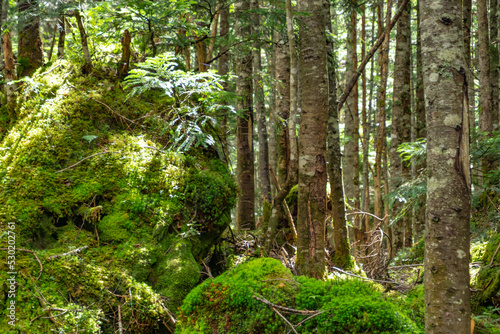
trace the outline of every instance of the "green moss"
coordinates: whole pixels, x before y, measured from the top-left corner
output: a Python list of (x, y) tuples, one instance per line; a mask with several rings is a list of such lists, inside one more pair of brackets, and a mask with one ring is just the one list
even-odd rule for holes
[[(382, 295), (378, 288), (370, 284), (356, 280), (341, 280), (337, 279), (324, 281), (303, 277), (294, 277), (279, 261), (268, 258), (261, 258), (242, 264), (214, 279), (206, 281), (191, 291), (184, 301), (176, 331), (178, 333), (285, 333), (291, 328), (268, 306), (252, 296), (261, 296), (275, 304), (303, 310), (322, 310), (324, 313), (306, 322), (296, 329), (301, 333), (420, 333), (418, 327), (404, 314), (398, 309), (398, 305)], [(302, 320), (305, 316), (288, 315), (288, 319), (295, 324)]]
[(200, 279), (201, 268), (192, 255), (190, 242), (183, 240), (172, 245), (167, 254), (156, 266), (153, 280), (155, 288), (163, 295), (168, 297), (168, 305), (170, 309), (175, 310), (180, 307), (185, 296), (193, 289)]
[[(26, 82), (21, 95), (18, 120), (0, 142), (0, 235), (5, 229), (6, 222), (16, 222), (17, 248), (35, 249), (45, 269), (38, 282), (39, 265), (30, 253), (19, 254), (19, 268), (23, 268), (19, 282), (24, 287), (19, 295), (19, 331), (48, 333), (54, 324), (44, 317), (48, 314), (35, 296), (42, 294), (52, 306), (69, 310), (66, 315), (57, 317), (61, 329), (73, 333), (77, 325), (80, 333), (115, 332), (117, 308), (121, 304), (122, 319), (129, 333), (143, 333), (158, 329), (171, 320), (164, 306), (177, 307), (188, 292), (199, 281), (200, 269), (196, 261), (204, 256), (229, 223), (231, 210), (235, 205), (236, 185), (228, 170), (217, 160), (200, 152), (191, 152), (195, 157), (173, 152), (163, 153), (158, 152), (170, 140), (168, 131), (163, 135), (155, 132), (147, 115), (163, 110), (169, 101), (155, 91), (126, 101), (126, 92), (97, 65), (92, 75), (84, 78), (78, 76), (79, 70), (68, 62), (58, 61), (50, 72), (43, 76), (35, 74), (32, 81)], [(50, 255), (61, 254), (81, 246), (89, 246), (82, 254), (54, 260), (48, 260)], [(124, 117), (131, 119), (142, 118), (144, 127), (129, 123)], [(3, 276), (6, 270), (4, 262), (0, 267)], [(0, 332), (6, 332), (4, 325), (0, 325)], [(172, 245), (171, 249), (165, 258), (165, 252)], [(159, 293), (167, 299), (166, 305)], [(182, 243), (172, 243), (183, 238)]]

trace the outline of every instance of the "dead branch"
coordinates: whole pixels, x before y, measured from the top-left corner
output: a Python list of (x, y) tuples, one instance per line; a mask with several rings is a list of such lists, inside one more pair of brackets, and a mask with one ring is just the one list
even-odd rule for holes
[(56, 174), (72, 168), (78, 165), (84, 161), (95, 156), (105, 154), (121, 153), (122, 152), (108, 151), (104, 152), (100, 152), (96, 153), (84, 158), (76, 163), (70, 166), (56, 172), (54, 173)]
[(291, 324), (277, 309), (273, 307), (271, 307), (283, 320), (287, 323), (296, 334), (298, 334), (298, 333), (295, 328), (294, 325)]
[(347, 275), (365, 280), (373, 281), (378, 283), (397, 284), (399, 282), (380, 280), (373, 279), (365, 277), (364, 277), (347, 272), (341, 269), (336, 267), (331, 267), (335, 270)]
[(50, 260), (57, 259), (57, 258), (78, 253), (88, 248), (88, 246), (83, 246), (83, 247), (76, 249), (70, 251), (65, 253), (51, 256), (47, 259)]
[(132, 120), (131, 120), (124, 116), (114, 110), (109, 106), (103, 102), (100, 101), (96, 99), (91, 96), (89, 96), (89, 98), (100, 104), (104, 106), (113, 113), (129, 122), (133, 124), (138, 125), (144, 128), (145, 126), (137, 123)]
[(118, 306), (118, 326), (119, 334), (123, 334), (123, 328), (121, 316), (121, 308), (119, 304)]
[[(323, 311), (318, 311), (317, 313), (313, 314), (306, 318), (305, 318), (295, 325), (295, 328), (299, 327), (301, 325), (307, 321), (319, 315), (324, 313), (325, 311), (321, 310)], [(290, 331), (286, 334), (290, 334), (291, 333), (291, 329)]]
[(262, 297), (254, 296), (251, 297), (273, 308), (279, 309), (288, 313), (302, 315), (309, 315), (317, 313), (319, 311), (303, 310), (299, 310), (286, 307), (275, 304), (269, 301)]
[[(32, 253), (34, 255), (40, 266), (40, 272), (38, 277), (37, 280), (41, 277), (43, 271), (43, 267), (41, 262), (36, 253), (33, 251), (25, 249), (16, 248), (16, 250)], [(7, 248), (0, 248), (0, 250), (4, 250), (6, 251), (9, 249)]]

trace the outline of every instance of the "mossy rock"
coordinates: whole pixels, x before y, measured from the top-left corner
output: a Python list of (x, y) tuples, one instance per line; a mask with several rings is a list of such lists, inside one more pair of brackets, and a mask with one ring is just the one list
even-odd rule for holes
[[(41, 317), (48, 315), (35, 297), (38, 288), (54, 307), (69, 309), (85, 309), (86, 314), (67, 311), (73, 318), (57, 317), (63, 329), (73, 327), (65, 332), (75, 332), (75, 316), (96, 324), (94, 330), (78, 328), (80, 332), (97, 333), (99, 325), (102, 333), (115, 332), (117, 305), (139, 302), (148, 309), (138, 313), (141, 307), (122, 307), (122, 317), (130, 333), (152, 333), (168, 323), (184, 297), (199, 280), (200, 270), (198, 263), (207, 253), (230, 222), (230, 213), (236, 202), (237, 187), (229, 171), (219, 159), (205, 149), (194, 149), (187, 154), (162, 151), (170, 136), (168, 130), (163, 137), (152, 130), (158, 120), (146, 117), (151, 113), (163, 110), (173, 101), (155, 91), (130, 100), (118, 81), (101, 71), (98, 63), (90, 76), (80, 77), (71, 62), (58, 61), (50, 71), (42, 69), (24, 86), (18, 106), (18, 118), (0, 142), (0, 236), (5, 230), (7, 222), (16, 222), (17, 247), (36, 251), (43, 265), (44, 271), (39, 281), (32, 282), (38, 275), (38, 265), (31, 253), (19, 254), (24, 269), (22, 285), (27, 288), (17, 306), (25, 311), (19, 313), (19, 331), (35, 328), (40, 333), (50, 332), (53, 323)], [(87, 245), (87, 252), (70, 258), (71, 262), (47, 260), (49, 255), (59, 254)], [(141, 127), (125, 119), (145, 119)], [(0, 270), (7, 272), (4, 262)], [(40, 71), (48, 71), (46, 75), (40, 76)], [(0, 332), (7, 332), (1, 324)], [(183, 237), (182, 243), (173, 243)]]
[(495, 233), (489, 240), (484, 251), (484, 254), (482, 258), (482, 262), (483, 266), (480, 268), (474, 281), (476, 287), (482, 291), (475, 295), (472, 300), (473, 306), (476, 312), (483, 306), (492, 305), (497, 305), (500, 301), (498, 294), (500, 291), (500, 269), (498, 266), (500, 263), (500, 251), (498, 251), (500, 243), (500, 233)]
[(200, 279), (201, 268), (193, 256), (191, 242), (182, 240), (172, 245), (167, 255), (156, 266), (153, 280), (155, 288), (163, 295), (168, 297), (167, 303), (170, 309), (176, 311), (181, 305), (183, 300), (186, 296), (196, 285)]
[[(323, 313), (305, 322), (295, 330), (301, 333), (420, 333), (420, 330), (411, 319), (400, 310), (396, 301), (386, 298), (375, 285), (357, 280), (343, 280), (337, 279), (324, 281), (303, 277), (295, 277), (277, 259), (261, 258), (240, 265), (214, 279), (207, 280), (190, 292), (183, 303), (175, 333), (286, 333), (292, 328), (269, 306), (254, 297), (260, 298), (281, 306), (302, 310), (319, 310)], [(284, 312), (292, 324), (297, 324), (307, 316), (289, 315)]]

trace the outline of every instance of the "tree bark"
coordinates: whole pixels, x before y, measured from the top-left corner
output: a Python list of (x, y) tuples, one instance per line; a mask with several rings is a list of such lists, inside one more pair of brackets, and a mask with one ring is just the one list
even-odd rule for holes
[[(411, 37), (410, 14), (410, 7), (406, 6), (398, 22), (396, 44), (396, 50), (394, 68), (394, 79), (393, 98), (392, 119), (390, 149), (390, 188), (391, 192), (395, 192), (401, 185), (409, 180), (409, 167), (407, 162), (403, 163), (402, 158), (397, 150), (400, 144), (411, 141), (411, 117), (410, 75), (411, 65)], [(408, 225), (411, 231), (411, 222), (408, 216), (401, 217), (393, 226), (393, 248), (395, 253), (402, 249), (405, 245), (405, 232)], [(402, 208), (402, 203), (396, 199), (393, 204), (391, 215), (392, 220), (396, 219)], [(399, 1), (399, 7), (403, 3)]]
[(128, 30), (125, 30), (124, 35), (122, 39), (122, 55), (121, 59), (118, 64), (118, 69), (117, 73), (119, 78), (123, 78), (128, 74), (130, 58), (131, 53), (130, 48), (131, 40), (131, 36)]
[(326, 148), (326, 128), (328, 113), (328, 87), (326, 51), (326, 39), (323, 4), (321, 0), (315, 2), (304, 0), (299, 0), (299, 11), (310, 15), (302, 17), (303, 24), (300, 30), (301, 77), (302, 91), (302, 104), (301, 123), (299, 135), (298, 211), (297, 228), (298, 235), (297, 248), (297, 267), (300, 274), (317, 278), (323, 278), (325, 271), (325, 257), (324, 246), (325, 242), (326, 190), (327, 174), (325, 158)]
[[(342, 178), (340, 133), (339, 126), (339, 115), (337, 107), (336, 96), (337, 84), (336, 80), (335, 63), (336, 65), (333, 39), (329, 35), (327, 39), (329, 92), (328, 109), (327, 138), (327, 149), (328, 175), (331, 189), (332, 219), (334, 231), (333, 230), (334, 252), (333, 261), (337, 267), (347, 269), (351, 266), (350, 251), (350, 247), (348, 239), (348, 233), (346, 221), (345, 210), (343, 182)], [(333, 34), (332, 20), (330, 12), (330, 1), (325, 1), (325, 13), (326, 31)]]
[(56, 37), (58, 30), (57, 22), (54, 28), (53, 36), (51, 42), (49, 51), (48, 56), (48, 61), (50, 62), (52, 58), (53, 51), (55, 44)]
[[(479, 80), (480, 84), (479, 91), (479, 98), (481, 111), (480, 114), (480, 128), (481, 132), (491, 134), (493, 130), (493, 122), (494, 122), (492, 110), (490, 67), (490, 49), (489, 32), (488, 15), (487, 0), (477, 0), (477, 7), (478, 31), (479, 72)], [(482, 169), (485, 174), (492, 170), (493, 166), (493, 162), (486, 155), (482, 160)]]
[[(218, 61), (218, 75), (227, 75), (229, 72), (229, 61), (230, 55), (228, 52), (228, 47), (223, 43), (220, 47), (219, 51), (221, 55)], [(228, 6), (225, 2), (221, 7), (220, 22), (220, 35), (223, 39), (229, 32), (229, 10)], [(227, 140), (229, 130), (228, 125), (228, 116), (224, 115), (221, 120), (221, 138), (224, 144), (224, 155), (227, 163), (229, 163), (229, 146)], [(229, 90), (229, 86), (227, 82), (223, 82), (223, 86), (225, 90)]]
[(57, 25), (59, 33), (58, 44), (58, 50), (57, 57), (58, 59), (62, 59), (64, 58), (65, 46), (66, 26), (66, 24), (63, 16), (59, 16), (57, 20)]
[[(360, 208), (359, 177), (359, 125), (358, 102), (358, 86), (356, 83), (346, 101), (345, 116), (345, 140), (343, 164), (344, 180), (344, 186), (347, 205), (357, 212)], [(357, 59), (357, 52), (356, 48), (357, 40), (357, 18), (355, 9), (356, 5), (356, 0), (351, 0), (351, 7), (353, 8), (348, 15), (347, 28), (347, 48), (346, 71), (345, 77), (347, 82), (356, 75)], [(359, 225), (360, 219), (359, 215), (350, 215), (349, 219), (354, 227), (355, 233), (356, 243), (359, 247), (362, 240), (359, 239), (360, 233), (360, 226)]]
[(492, 131), (499, 131), (499, 119), (500, 115), (499, 104), (499, 70), (500, 72), (499, 63), (499, 58), (498, 33), (499, 25), (498, 0), (490, 0), (489, 23), (490, 21), (490, 77), (492, 109)]
[(13, 52), (12, 49), (12, 45), (9, 30), (3, 35), (2, 42), (4, 54), (5, 76), (7, 104), (7, 108), (9, 116), (10, 123), (12, 124), (16, 119), (16, 98), (17, 100), (16, 91), (17, 85), (13, 81), (17, 80), (16, 75), (16, 71)]
[[(257, 39), (254, 44), (252, 52), (253, 56), (253, 77), (254, 99), (255, 111), (257, 116), (259, 151), (259, 173), (261, 184), (261, 193), (266, 202), (271, 203), (272, 199), (271, 194), (269, 170), (269, 157), (267, 132), (263, 85), (261, 73), (262, 72), (261, 57), (261, 48), (260, 43)], [(259, 4), (258, 0), (251, 0), (251, 8), (254, 12), (252, 15), (253, 28), (255, 29), (254, 34), (258, 34), (258, 28), (260, 25), (260, 20), (257, 12), (259, 8)]]
[(76, 19), (79, 30), (84, 58), (85, 63), (84, 68), (84, 74), (90, 74), (92, 70), (93, 67), (90, 52), (88, 47), (87, 36), (85, 29), (83, 25), (83, 21), (79, 11), (77, 9), (74, 13), (74, 15)]
[(469, 129), (466, 73), (464, 55), (461, 4), (461, 0), (420, 0), (422, 47), (422, 59), (427, 120), (427, 162), (428, 168), (424, 275), (425, 295), (425, 333), (445, 333), (469, 334), (471, 314), (470, 306), (469, 271), (469, 225), (471, 208), (470, 193)]
[(43, 53), (42, 40), (40, 34), (40, 23), (37, 11), (38, 9), (36, 1), (30, 0), (24, 0), (19, 3), (19, 14), (22, 21), (22, 25), (19, 31), (18, 54), (17, 62), (21, 64), (18, 75), (21, 77), (28, 76), (34, 73), (37, 69), (43, 65)]
[[(238, 200), (236, 216), (236, 225), (238, 230), (255, 230), (255, 219), (254, 215), (255, 209), (254, 161), (253, 144), (253, 121), (252, 98), (252, 56), (250, 51), (243, 44), (239, 51), (238, 60), (236, 64), (236, 73), (238, 77), (236, 81), (236, 93), (238, 97), (236, 105), (236, 109), (243, 114), (237, 118), (237, 133), (236, 137), (237, 155), (237, 182), (240, 189)], [(238, 18), (236, 30), (237, 36), (242, 40), (247, 40), (251, 34), (251, 25), (249, 21), (249, 13), (250, 5), (248, 0), (241, 0), (235, 3), (235, 17)]]
[[(385, 36), (379, 56), (379, 61), (380, 81), (377, 93), (377, 121), (378, 125), (376, 143), (376, 156), (374, 170), (374, 211), (376, 216), (382, 218), (384, 212), (382, 198), (382, 160), (385, 149), (386, 115), (385, 107), (386, 99), (386, 94), (388, 71), (389, 34), (390, 33), (386, 30)], [(383, 18), (381, 4), (378, 9), (379, 35), (383, 30), (382, 26)], [(387, 4), (387, 17), (390, 17), (392, 1), (389, 0)]]
[[(421, 22), (419, 5), (417, 5), (417, 41), (416, 64), (416, 90), (415, 94), (416, 98), (415, 105), (415, 116), (416, 114), (415, 123), (415, 136), (417, 140), (420, 139), (426, 138), (426, 120), (425, 109), (424, 92), (422, 66), (422, 56), (421, 33), (420, 24)], [(414, 233), (416, 239), (420, 239), (423, 235), (425, 228), (425, 210), (426, 196), (422, 195), (419, 200), (421, 204), (415, 211), (415, 216)], [(416, 175), (420, 175), (426, 167), (426, 162), (425, 160), (415, 166)]]

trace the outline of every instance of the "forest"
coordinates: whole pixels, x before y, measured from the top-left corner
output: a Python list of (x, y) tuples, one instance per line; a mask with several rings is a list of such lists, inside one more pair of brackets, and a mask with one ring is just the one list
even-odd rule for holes
[(500, 25), (498, 0), (113, 0), (0, 0), (0, 333), (103, 333), (223, 333), (232, 334), (345, 333), (500, 334)]

